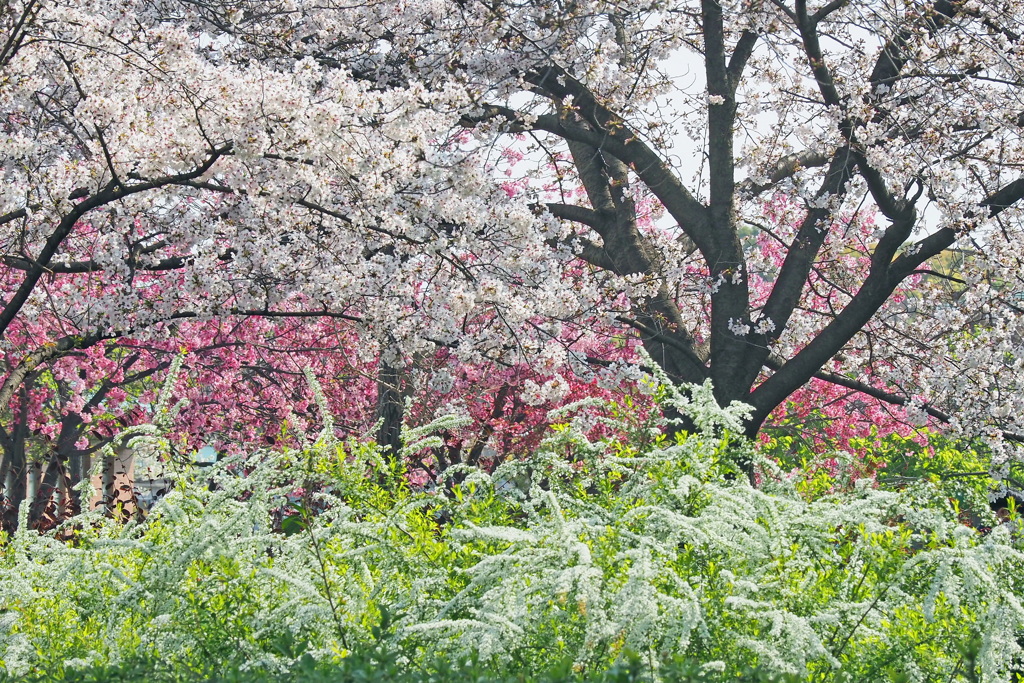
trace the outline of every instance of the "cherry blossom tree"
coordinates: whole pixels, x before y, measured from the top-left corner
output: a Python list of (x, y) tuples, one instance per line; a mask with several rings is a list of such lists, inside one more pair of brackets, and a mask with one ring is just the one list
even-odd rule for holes
[[(1009, 0), (910, 2), (703, 1), (363, 2), (136, 0), (44, 3), (16, 0), (0, 13), (0, 105), (6, 154), (0, 200), (0, 240), (5, 268), (0, 333), (9, 358), (7, 406), (36, 367), (109, 338), (173, 338), (176, 320), (252, 317), (346, 320), (365, 349), (392, 378), (416, 358), (444, 357), (465, 366), (533, 364), (576, 323), (593, 320), (594, 334), (634, 335), (675, 382), (711, 382), (719, 402), (743, 401), (754, 408), (745, 430), (753, 436), (777, 407), (814, 377), (986, 437), (999, 451), (1021, 433), (1019, 291), (1021, 156), (1021, 21)], [(953, 274), (936, 260), (953, 248), (973, 255)], [(574, 340), (566, 368), (583, 371), (588, 341)], [(43, 336), (27, 342), (16, 330), (50, 318)], [(530, 381), (549, 388), (560, 371)]]
[[(473, 84), (492, 74), (463, 123), (480, 128), (481, 140), (498, 133), (531, 133), (545, 149), (564, 148), (587, 199), (545, 203), (547, 210), (564, 220), (561, 238), (597, 271), (617, 276), (632, 305), (619, 319), (640, 332), (651, 355), (679, 382), (712, 381), (719, 401), (741, 400), (754, 406), (747, 432), (755, 433), (776, 406), (814, 376), (910, 408), (924, 420), (928, 414), (960, 429), (967, 419), (993, 440), (1018, 440), (1012, 375), (1020, 363), (1015, 294), (1019, 259), (1019, 203), (1024, 187), (1017, 165), (1021, 143), (1021, 24), (1013, 5), (998, 2), (870, 3), (705, 2), (696, 3), (593, 3), (468, 6), (449, 33), (447, 50), (462, 57), (455, 71)], [(676, 231), (670, 238), (639, 228), (637, 196), (656, 196)], [(666, 152), (676, 135), (690, 139), (702, 163), (692, 182)], [(959, 277), (928, 267), (929, 260), (959, 246), (979, 253)], [(764, 243), (743, 238), (747, 224), (777, 241), (785, 256), (777, 268), (765, 259)], [(788, 220), (763, 210), (766, 192), (789, 197)], [(1003, 380), (995, 393), (979, 382), (964, 392), (967, 368)], [(878, 214), (877, 224), (867, 240), (852, 217)], [(759, 300), (750, 281), (768, 274), (769, 296)], [(826, 306), (814, 305), (822, 285), (834, 291)], [(695, 260), (707, 274), (696, 280), (687, 265)], [(912, 298), (896, 292), (902, 287), (920, 292)]]
[[(2, 68), (5, 151), (1, 217), (5, 284), (0, 324), (8, 360), (1, 397), (13, 430), (1, 469), (7, 474), (24, 466), (25, 430), (41, 422), (28, 413), (53, 399), (30, 401), (40, 369), (67, 365), (106, 340), (127, 336), (156, 348), (188, 344), (190, 335), (168, 321), (204, 320), (216, 316), (349, 320), (368, 332), (361, 347), (363, 363), (382, 348), (375, 340), (418, 340), (409, 331), (439, 330), (448, 344), (467, 336), (448, 301), (447, 277), (462, 277), (466, 311), (474, 307), (475, 283), (461, 272), (472, 248), (445, 243), (473, 230), (481, 240), (504, 239), (509, 226), (531, 227), (538, 221), (528, 207), (511, 201), (483, 172), (458, 166), (463, 152), (442, 142), (460, 116), (453, 107), (465, 99), (459, 88), (428, 93), (421, 87), (377, 88), (352, 78), (345, 69), (324, 69), (313, 60), (248, 60), (254, 53), (243, 43), (205, 44), (219, 36), (190, 22), (189, 8), (154, 3), (5, 3)], [(64, 385), (78, 394), (60, 415), (101, 409), (95, 374)], [(422, 235), (403, 239), (406, 249), (398, 252), (389, 240), (408, 231), (414, 219)], [(392, 363), (417, 350), (394, 343), (384, 350)], [(520, 275), (525, 269), (498, 258), (483, 265)], [(468, 199), (489, 201), (493, 214), (469, 212)], [(528, 253), (508, 251), (513, 261), (538, 264)], [(98, 405), (81, 406), (87, 386)], [(167, 363), (152, 359), (148, 371)]]

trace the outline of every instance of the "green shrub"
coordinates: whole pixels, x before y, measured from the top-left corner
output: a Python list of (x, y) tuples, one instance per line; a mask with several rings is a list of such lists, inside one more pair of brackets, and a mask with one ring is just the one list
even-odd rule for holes
[[(372, 445), (332, 440), (329, 430), (302, 449), (257, 452), (220, 463), (212, 472), (182, 474), (174, 490), (139, 524), (120, 525), (94, 514), (76, 520), (73, 543), (21, 530), (0, 550), (0, 662), (10, 678), (84, 680), (483, 680), (677, 680), (944, 681), (1005, 680), (1020, 651), (1016, 638), (1024, 623), (1020, 542), (1004, 524), (983, 536), (962, 524), (936, 483), (923, 479), (907, 490), (880, 490), (865, 483), (818, 497), (801, 496), (786, 479), (768, 477), (758, 491), (737, 474), (737, 463), (760, 456), (738, 434), (742, 406), (719, 409), (706, 386), (670, 397), (702, 431), (667, 441), (653, 424), (634, 424), (623, 414), (613, 427), (622, 440), (589, 442), (568, 410), (553, 417), (551, 436), (527, 460), (506, 462), (490, 474), (467, 470), (424, 491), (407, 485), (401, 460), (383, 458)], [(408, 449), (422, 448), (445, 422), (407, 433)]]

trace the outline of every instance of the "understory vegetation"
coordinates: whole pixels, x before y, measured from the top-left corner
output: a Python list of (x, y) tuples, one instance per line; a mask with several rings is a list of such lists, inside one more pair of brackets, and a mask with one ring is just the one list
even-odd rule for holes
[[(862, 479), (836, 459), (827, 469), (805, 461), (794, 475), (764, 454), (783, 449), (777, 440), (762, 448), (739, 436), (745, 406), (717, 407), (707, 385), (683, 393), (657, 389), (699, 429), (667, 438), (656, 416), (639, 418), (619, 405), (606, 407), (607, 437), (593, 442), (585, 436), (594, 417), (579, 404), (553, 412), (548, 437), (530, 457), (506, 460), (492, 472), (454, 468), (426, 486), (409, 484), (403, 458), (438, 444), (438, 434), (459, 424), (454, 416), (405, 433), (405, 450), (393, 457), (372, 444), (336, 440), (330, 424), (298, 448), (280, 447), (225, 459), (208, 470), (181, 469), (171, 492), (143, 519), (124, 524), (94, 512), (73, 519), (55, 532), (41, 534), (23, 525), (0, 547), (0, 662), (5, 680), (359, 680), (1014, 681), (1024, 623), (1021, 526), (1013, 508), (1001, 523), (985, 509), (963, 509), (987, 500), (989, 481), (905, 472)], [(135, 438), (135, 448), (161, 448), (154, 430)], [(757, 488), (743, 473), (756, 462)]]
[(1024, 295), (1024, 10), (1013, 0), (0, 0), (0, 681), (658, 681), (1024, 683)]

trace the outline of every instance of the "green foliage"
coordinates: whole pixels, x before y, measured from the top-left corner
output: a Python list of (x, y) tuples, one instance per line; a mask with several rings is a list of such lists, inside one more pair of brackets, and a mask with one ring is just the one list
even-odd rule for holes
[[(985, 536), (961, 524), (939, 480), (923, 476), (899, 490), (880, 490), (862, 483), (825, 491), (800, 489), (785, 477), (766, 477), (760, 489), (751, 488), (736, 465), (761, 456), (735, 435), (744, 406), (716, 407), (708, 386), (664, 394), (702, 431), (667, 440), (652, 422), (633, 422), (626, 408), (609, 418), (619, 439), (590, 442), (572, 408), (554, 416), (550, 436), (530, 458), (505, 462), (492, 473), (457, 469), (425, 489), (408, 486), (402, 460), (383, 457), (373, 445), (333, 440), (328, 430), (301, 448), (256, 452), (183, 477), (142, 523), (120, 525), (96, 515), (73, 519), (74, 542), (20, 530), (0, 550), (0, 669), (15, 680), (235, 680), (780, 681), (1004, 681), (1021, 652), (1016, 639), (1024, 626), (1021, 543), (1004, 524)], [(436, 425), (406, 435), (409, 444), (428, 442)]]
[(953, 507), (963, 521), (977, 527), (992, 526), (996, 521), (989, 507), (990, 499), (1000, 491), (1000, 483), (992, 477), (993, 463), (992, 453), (978, 440), (953, 439), (935, 432), (924, 432), (927, 438), (923, 444), (918, 440), (903, 439), (895, 435), (883, 441), (878, 450), (879, 456), (886, 464), (878, 473), (879, 484), (889, 487), (912, 487), (921, 482), (929, 482)]
[[(495, 683), (648, 683), (654, 679), (648, 666), (635, 654), (629, 653), (605, 671), (594, 674), (575, 673), (571, 657), (556, 661), (543, 670), (517, 673), (488, 666), (478, 661), (452, 662), (441, 660), (412, 667), (399, 662), (396, 657), (383, 652), (366, 655), (353, 655), (335, 663), (324, 663), (308, 655), (302, 657), (289, 670), (272, 672), (265, 669), (243, 668), (232, 662), (212, 667), (207, 675), (177, 671), (157, 659), (134, 659), (116, 666), (97, 666), (68, 671), (62, 680), (72, 683), (126, 683), (140, 681), (151, 683), (188, 683), (199, 680), (221, 683), (358, 683), (378, 681), (393, 683), (437, 683), (441, 681), (475, 681)], [(716, 673), (678, 657), (660, 667), (657, 678), (665, 683), (711, 683), (721, 680)], [(751, 668), (732, 680), (738, 683), (795, 683), (798, 679), (792, 676), (768, 674)], [(53, 680), (50, 676), (30, 676), (19, 680), (23, 683), (40, 683)], [(0, 681), (9, 680), (0, 673)]]
[(760, 448), (761, 455), (772, 460), (782, 472), (790, 473), (797, 491), (802, 495), (811, 499), (841, 490), (851, 490), (858, 479), (874, 477), (879, 469), (887, 465), (884, 457), (877, 447), (881, 443), (885, 443), (890, 437), (881, 438), (873, 427), (869, 438), (852, 438), (845, 444), (851, 451), (824, 447), (816, 440), (807, 438), (798, 431), (794, 433), (787, 424), (779, 428), (767, 430), (765, 439)]
[[(989, 501), (1003, 494), (1005, 483), (1015, 490), (1024, 489), (1024, 478), (1019, 463), (1006, 463), (1000, 476), (991, 450), (981, 440), (951, 436), (923, 427), (908, 436), (895, 433), (882, 434), (874, 426), (866, 437), (848, 437), (841, 448), (821, 446), (830, 440), (811, 438), (786, 422), (766, 431), (759, 451), (789, 477), (799, 494), (811, 499), (842, 490), (851, 490), (859, 479), (868, 478), (889, 489), (917, 488), (921, 495), (929, 491), (937, 503), (947, 499), (964, 521), (976, 527), (989, 527), (996, 521), (989, 508)], [(916, 485), (924, 482), (931, 485), (922, 489)]]

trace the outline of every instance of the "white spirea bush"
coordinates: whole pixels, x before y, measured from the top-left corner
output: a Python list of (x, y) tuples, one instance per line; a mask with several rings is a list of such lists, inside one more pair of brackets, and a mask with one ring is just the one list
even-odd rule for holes
[[(657, 676), (682, 659), (728, 676), (750, 667), (815, 680), (884, 680), (895, 670), (915, 680), (1006, 680), (1020, 649), (1017, 639), (1024, 625), (1020, 542), (1005, 525), (984, 536), (960, 523), (943, 503), (923, 505), (935, 492), (877, 490), (865, 484), (854, 491), (807, 500), (778, 483), (752, 488), (734, 463), (756, 457), (751, 444), (731, 435), (744, 406), (720, 409), (709, 398), (709, 387), (693, 387), (673, 399), (708, 436), (683, 434), (671, 441), (625, 413), (607, 421), (612, 437), (592, 443), (574, 425), (571, 409), (554, 416), (551, 436), (529, 459), (501, 464), (494, 473), (455, 471), (423, 490), (406, 485), (402, 464), (385, 460), (373, 446), (335, 440), (327, 429), (302, 448), (255, 452), (184, 477), (141, 523), (121, 525), (94, 515), (70, 522), (71, 542), (22, 530), (0, 548), (0, 661), (7, 674), (18, 676), (151, 657), (194, 672), (220, 661), (245, 662), (245, 666), (286, 670), (305, 654), (329, 661), (384, 646), (410, 662), (470, 658), (526, 672), (571, 654), (581, 675), (601, 671), (628, 652), (637, 653)], [(429, 435), (421, 430), (408, 439), (429, 446)]]

